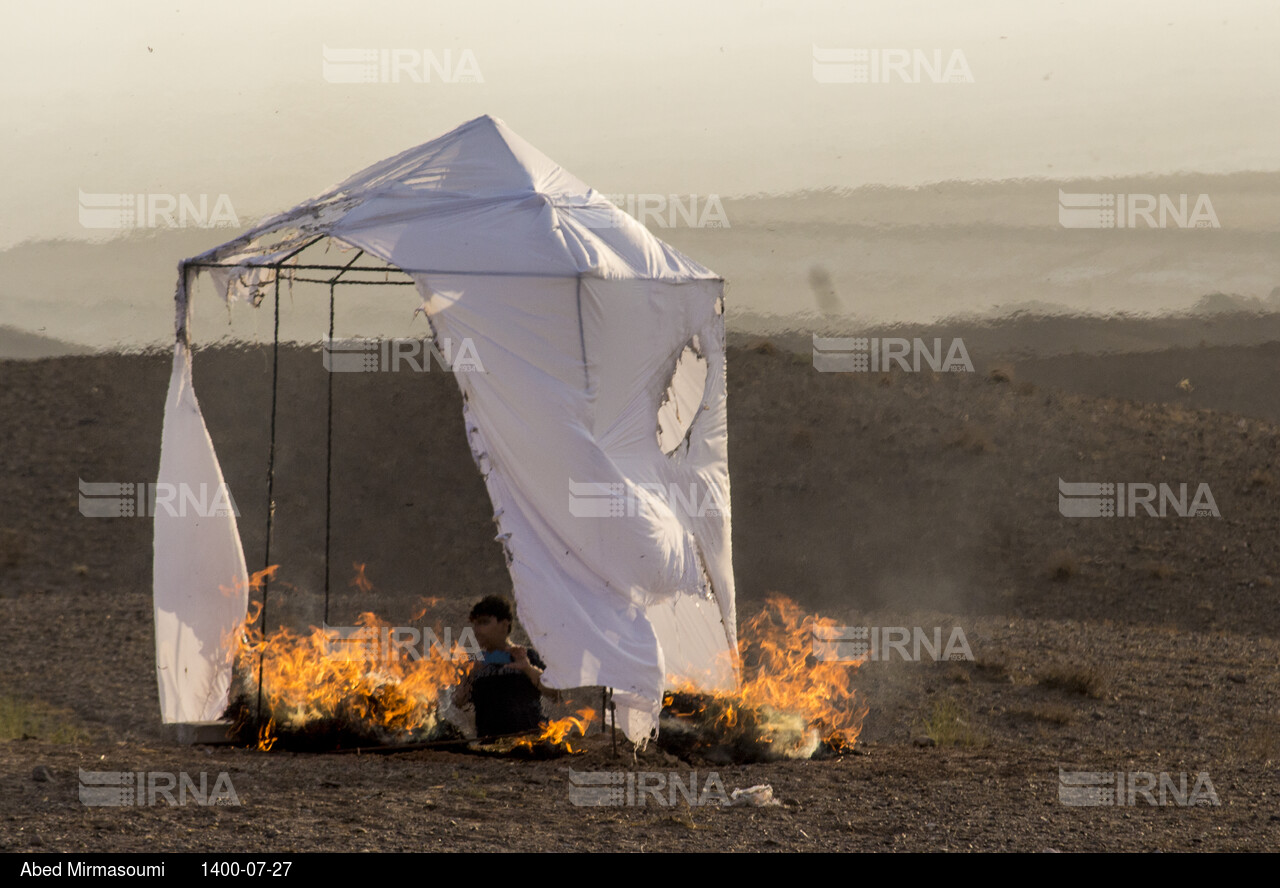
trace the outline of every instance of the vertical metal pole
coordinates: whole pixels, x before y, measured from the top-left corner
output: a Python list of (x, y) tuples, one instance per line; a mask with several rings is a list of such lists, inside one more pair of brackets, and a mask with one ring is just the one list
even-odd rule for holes
[(612, 692), (610, 692), (609, 706), (612, 732), (613, 757), (618, 757), (616, 718), (616, 705), (612, 699)]
[(331, 572), (330, 567), (331, 535), (331, 489), (332, 465), (333, 403), (333, 384), (334, 374), (332, 369), (335, 307), (335, 283), (330, 283), (328, 346), (330, 350), (327, 401), (326, 465), (325, 536), (324, 559), (324, 624), (328, 624), (330, 597)]
[[(272, 537), (274, 510), (274, 464), (277, 410), (280, 303), (279, 271), (277, 268), (274, 284), (273, 362), (272, 367), (272, 391), (268, 464), (267, 510), (264, 555), (264, 570), (271, 565), (270, 553)], [(267, 603), (270, 575), (265, 574), (263, 580), (261, 620), (264, 644), (260, 656), (258, 673), (256, 715), (257, 721), (261, 724), (263, 671), (267, 634)]]

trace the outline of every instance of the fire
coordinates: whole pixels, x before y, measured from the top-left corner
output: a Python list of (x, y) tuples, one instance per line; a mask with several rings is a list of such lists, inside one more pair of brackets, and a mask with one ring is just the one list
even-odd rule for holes
[(594, 709), (588, 707), (579, 710), (576, 715), (567, 717), (549, 722), (538, 736), (523, 738), (515, 743), (514, 748), (532, 751), (536, 745), (546, 744), (573, 754), (579, 753), (568, 741), (575, 730), (580, 737), (585, 737), (596, 714)]
[[(300, 633), (281, 626), (266, 636), (257, 624), (262, 609), (255, 600), (238, 639), (235, 704), (242, 724), (255, 733), (247, 742), (263, 751), (304, 741), (332, 747), (463, 739), (459, 730), (441, 716), (469, 665), (469, 654), (459, 646), (444, 652), (436, 645), (412, 646), (372, 613), (363, 613), (346, 637), (315, 627)], [(825, 661), (812, 655), (814, 633), (830, 638), (835, 621), (805, 614), (795, 602), (780, 596), (770, 598), (762, 611), (744, 622), (739, 636), (740, 689), (734, 694), (706, 694), (690, 683), (679, 683), (666, 695), (659, 739), (689, 749), (723, 746), (737, 761), (754, 757), (809, 757), (820, 748), (839, 754), (853, 749), (868, 709), (853, 685), (858, 663)], [(570, 753), (583, 751), (576, 738), (585, 737), (598, 711), (583, 707), (576, 714), (549, 722), (540, 733), (515, 740), (511, 749), (551, 748)], [(250, 585), (258, 590), (276, 567), (253, 574)], [(356, 565), (356, 585), (368, 584), (362, 565)]]
[[(355, 629), (344, 637), (332, 629), (315, 628), (300, 634), (282, 626), (265, 637), (255, 624), (262, 609), (254, 607), (240, 636), (236, 670), (242, 718), (259, 722), (257, 747), (266, 752), (284, 735), (328, 736), (340, 743), (405, 743), (439, 738), (447, 729), (439, 717), (442, 694), (459, 682), (469, 659), (460, 647), (444, 654), (432, 645), (424, 651), (401, 640), (390, 626), (371, 613), (360, 614)], [(256, 717), (260, 673), (262, 714)], [(263, 571), (252, 579), (257, 588), (268, 573)]]
[(420, 609), (415, 612), (410, 618), (412, 620), (419, 620), (424, 616), (432, 609), (436, 607), (444, 601), (443, 598), (431, 596), (421, 597), (418, 602)]
[(367, 565), (362, 563), (353, 563), (353, 568), (356, 572), (349, 585), (354, 587), (361, 592), (370, 592), (374, 588), (372, 582), (367, 578), (365, 573)]
[(277, 738), (273, 732), (275, 726), (274, 719), (268, 719), (267, 723), (261, 726), (258, 733), (257, 749), (264, 752), (270, 751), (276, 742)]
[(739, 636), (739, 656), (742, 669), (742, 683), (737, 694), (706, 695), (689, 683), (678, 683), (674, 693), (669, 693), (663, 703), (668, 714), (709, 724), (711, 733), (723, 740), (727, 735), (749, 733), (754, 742), (774, 746), (776, 753), (788, 757), (810, 757), (822, 744), (835, 753), (848, 752), (855, 744), (868, 708), (859, 696), (853, 683), (858, 663), (825, 661), (812, 656), (812, 642), (815, 628), (827, 636), (836, 625), (834, 620), (805, 614), (796, 602), (781, 596), (769, 597), (763, 610), (743, 623)]

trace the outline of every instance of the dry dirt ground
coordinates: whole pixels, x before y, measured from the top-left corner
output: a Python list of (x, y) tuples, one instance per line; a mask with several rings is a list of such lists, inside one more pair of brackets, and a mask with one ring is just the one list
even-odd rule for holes
[[(1230, 413), (1212, 408), (1215, 349), (1186, 349), (1133, 360), (1083, 357), (997, 366), (979, 359), (975, 374), (820, 374), (802, 357), (763, 344), (730, 351), (730, 451), (739, 614), (752, 613), (772, 591), (852, 626), (961, 627), (973, 661), (871, 661), (856, 678), (870, 709), (856, 756), (748, 765), (676, 760), (656, 748), (614, 758), (603, 734), (582, 755), (535, 762), (421, 749), (389, 755), (286, 752), (180, 745), (159, 725), (150, 594), (151, 526), (142, 519), (86, 519), (77, 512), (77, 481), (146, 481), (156, 476), (168, 355), (86, 356), (0, 364), (3, 482), (0, 492), (0, 729), (0, 829), (0, 847), (9, 851), (176, 850), (280, 852), (315, 850), (1275, 850), (1280, 847), (1280, 500), (1274, 347), (1236, 348), (1231, 366), (1258, 389), (1255, 403), (1233, 387)], [(370, 609), (391, 622), (407, 621), (424, 597), (440, 598), (445, 620), (457, 620), (476, 596), (508, 588), (484, 490), (464, 444), (457, 388), (445, 373), (349, 374), (336, 380), (333, 624)], [(323, 562), (324, 372), (318, 352), (287, 348), (281, 356), (277, 531), (271, 623), (318, 624)], [(262, 564), (270, 352), (254, 349), (197, 353), (196, 388), (238, 507), (249, 564)], [(574, 806), (568, 769), (691, 775), (700, 787), (713, 775), (727, 791), (769, 783), (780, 806), (723, 808), (713, 805)], [(1067, 519), (1057, 509), (1058, 480), (1208, 484), (1222, 517)], [(78, 800), (78, 770), (227, 774), (240, 805), (87, 807)], [(1207, 774), (1219, 805), (1149, 805), (1141, 794), (1108, 806), (1071, 806), (1060, 801), (1060, 770), (1185, 775)], [(1106, 360), (1143, 379), (1136, 393), (1109, 393)], [(373, 592), (349, 585), (353, 562), (366, 563)]]

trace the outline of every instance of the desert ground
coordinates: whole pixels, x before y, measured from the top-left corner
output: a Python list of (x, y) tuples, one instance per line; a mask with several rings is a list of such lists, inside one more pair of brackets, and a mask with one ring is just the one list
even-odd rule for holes
[[(1106, 355), (1008, 356), (974, 352), (974, 373), (816, 373), (809, 354), (757, 337), (738, 337), (728, 359), (734, 557), (739, 615), (750, 615), (774, 592), (849, 626), (962, 627), (974, 659), (865, 662), (854, 679), (869, 710), (853, 755), (752, 764), (674, 757), (656, 746), (614, 757), (606, 734), (588, 736), (583, 754), (536, 760), (428, 749), (392, 753), (304, 752), (179, 744), (158, 717), (151, 596), (152, 527), (145, 519), (87, 519), (77, 512), (77, 482), (154, 480), (170, 354), (98, 354), (0, 362), (3, 478), (0, 520), (0, 848), (10, 851), (830, 850), (1148, 851), (1280, 849), (1280, 405), (1277, 344), (1185, 346)], [(441, 619), (457, 621), (480, 594), (510, 591), (486, 495), (463, 438), (459, 389), (446, 373), (348, 374), (335, 380), (333, 624), (370, 609), (391, 622), (410, 619), (424, 598), (438, 598)], [(319, 623), (323, 543), (325, 374), (318, 349), (282, 350), (273, 561), (281, 565), (270, 621), (301, 628)], [(199, 350), (195, 386), (237, 506), (249, 565), (263, 565), (271, 349), (256, 347)], [(715, 775), (727, 790), (770, 784), (778, 806), (665, 805), (578, 807), (570, 799), (569, 769)], [(1208, 484), (1221, 517), (1064, 518), (1056, 508), (1059, 480)], [(240, 805), (87, 807), (78, 800), (78, 769), (228, 774)], [(1060, 771), (1207, 774), (1219, 804), (1070, 806), (1060, 801)], [(350, 584), (354, 563), (365, 564), (372, 591)]]

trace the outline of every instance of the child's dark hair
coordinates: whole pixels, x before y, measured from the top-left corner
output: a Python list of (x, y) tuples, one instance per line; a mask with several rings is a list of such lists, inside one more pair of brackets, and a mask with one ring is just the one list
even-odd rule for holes
[(491, 616), (496, 618), (499, 622), (504, 621), (514, 622), (514, 618), (511, 603), (507, 598), (497, 595), (490, 595), (483, 598), (474, 605), (470, 612), (470, 620), (483, 616)]

